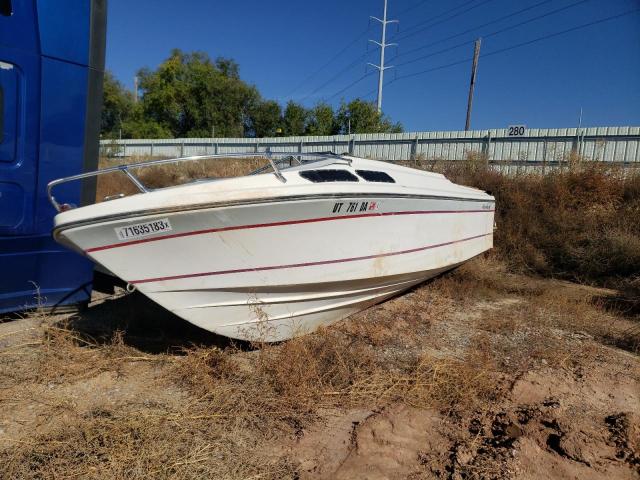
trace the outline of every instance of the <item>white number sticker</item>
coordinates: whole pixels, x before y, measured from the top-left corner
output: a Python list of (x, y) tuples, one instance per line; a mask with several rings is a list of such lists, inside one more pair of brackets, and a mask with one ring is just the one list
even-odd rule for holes
[(171, 224), (167, 218), (157, 220), (123, 227), (118, 227), (114, 229), (119, 239), (124, 240), (140, 238), (155, 234), (167, 232), (172, 230)]
[(508, 127), (508, 136), (522, 136), (524, 135), (526, 130), (526, 126), (524, 125), (512, 125)]

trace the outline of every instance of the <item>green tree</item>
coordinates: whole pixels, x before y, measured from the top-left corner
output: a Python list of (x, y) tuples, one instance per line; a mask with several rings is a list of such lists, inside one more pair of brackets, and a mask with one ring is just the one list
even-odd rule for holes
[(141, 100), (135, 104), (131, 93), (107, 71), (104, 82), (104, 100), (100, 131), (104, 137), (117, 138), (120, 134), (124, 138), (197, 137), (226, 137), (292, 135), (329, 135), (348, 132), (350, 120), (352, 133), (402, 132), (402, 126), (377, 113), (374, 104), (358, 99), (342, 104), (337, 113), (327, 103), (320, 103), (311, 109), (290, 101), (284, 111), (276, 101), (262, 99), (256, 87), (241, 80), (238, 64), (231, 59), (220, 57), (213, 60), (203, 52), (186, 53), (176, 49), (155, 70), (143, 69), (139, 71)]
[(281, 127), (282, 119), (282, 114), (280, 105), (275, 101), (259, 101), (256, 106), (252, 108), (249, 115), (251, 128), (249, 133), (256, 137), (271, 137), (276, 135)]
[(135, 104), (128, 118), (123, 122), (121, 127), (122, 131), (122, 138), (137, 138), (142, 139), (165, 138), (169, 138), (172, 136), (172, 132), (166, 127), (156, 122), (155, 120), (145, 117), (142, 106), (139, 104)]
[(338, 127), (338, 132), (342, 134), (348, 133), (350, 119), (350, 129), (351, 133), (399, 133), (403, 131), (403, 126), (399, 123), (392, 123), (388, 117), (378, 113), (375, 102), (368, 102), (360, 99), (356, 99), (348, 103), (342, 103), (338, 111), (336, 120)]
[(239, 66), (234, 60), (222, 57), (218, 57), (215, 61), (216, 68), (226, 77), (231, 78), (238, 80), (240, 79), (239, 70)]
[(103, 103), (101, 115), (101, 136), (108, 138), (119, 138), (122, 124), (128, 120), (134, 107), (133, 96), (109, 71), (105, 71), (103, 86)]
[(145, 120), (154, 122), (170, 132), (173, 137), (209, 137), (215, 128), (215, 136), (228, 137), (240, 137), (244, 135), (248, 124), (249, 111), (259, 98), (257, 90), (240, 79), (238, 66), (232, 59), (218, 58), (214, 62), (203, 52), (185, 53), (179, 50), (174, 50), (169, 57), (154, 72), (144, 68), (139, 73), (142, 96), (142, 111)]
[(318, 103), (315, 107), (311, 109), (308, 115), (308, 119), (306, 131), (306, 135), (322, 136), (337, 134), (337, 126), (334, 112), (332, 107), (325, 103)]
[(283, 131), (284, 135), (295, 136), (300, 136), (305, 134), (306, 127), (308, 116), (308, 112), (305, 107), (292, 101), (289, 101), (285, 109), (283, 117)]

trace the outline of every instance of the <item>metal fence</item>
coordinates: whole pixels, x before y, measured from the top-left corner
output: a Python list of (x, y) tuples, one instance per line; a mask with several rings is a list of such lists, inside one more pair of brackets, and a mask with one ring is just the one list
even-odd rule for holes
[(525, 130), (523, 135), (511, 136), (508, 129), (436, 132), (415, 132), (396, 134), (367, 134), (262, 138), (204, 138), (101, 140), (101, 154), (107, 156), (143, 156), (166, 157), (213, 154), (262, 152), (267, 150), (291, 152), (307, 152), (330, 151), (337, 153), (348, 153), (362, 157), (392, 161), (419, 159), (435, 159), (449, 161), (463, 160), (471, 155), (481, 155), (491, 163), (531, 166), (542, 165), (561, 165), (569, 160), (572, 153), (589, 160), (632, 166), (640, 166), (640, 127), (594, 127), (596, 128), (534, 129)]

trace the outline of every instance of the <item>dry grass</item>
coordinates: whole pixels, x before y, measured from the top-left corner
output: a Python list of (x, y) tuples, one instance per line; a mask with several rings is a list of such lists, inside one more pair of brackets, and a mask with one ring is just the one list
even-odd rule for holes
[[(615, 346), (636, 353), (640, 353), (640, 319), (636, 313), (619, 307), (617, 301), (622, 297), (630, 302), (629, 298), (614, 290), (584, 286), (557, 280), (548, 280), (510, 272), (498, 252), (463, 266), (449, 278), (451, 295), (457, 295), (460, 301), (468, 301), (473, 298), (497, 301), (502, 304), (501, 308), (485, 311), (478, 325), (493, 334), (503, 334), (510, 338), (528, 333), (542, 333), (552, 335), (550, 349), (561, 349), (555, 343), (567, 344), (562, 333), (593, 338), (599, 344)], [(539, 341), (523, 341), (522, 345), (539, 346)]]
[[(340, 328), (328, 329), (278, 345), (262, 345), (253, 349), (205, 347), (191, 348), (179, 356), (167, 355), (150, 356), (127, 346), (118, 332), (109, 343), (94, 342), (74, 331), (52, 325), (46, 328), (39, 347), (29, 350), (30, 360), (17, 355), (0, 370), (4, 394), (0, 405), (19, 405), (34, 396), (42, 398), (50, 415), (37, 429), (37, 433), (0, 445), (0, 459), (9, 478), (26, 478), (78, 476), (92, 478), (148, 478), (150, 472), (157, 478), (246, 478), (256, 474), (261, 478), (295, 478), (295, 466), (284, 456), (275, 458), (260, 450), (260, 444), (279, 436), (294, 434), (318, 419), (321, 411), (350, 407), (378, 408), (395, 402), (450, 411), (469, 409), (496, 396), (493, 360), (489, 352), (471, 349), (461, 358), (437, 357), (423, 351), (407, 356), (397, 354), (397, 345), (373, 346), (368, 339), (376, 329), (386, 329), (393, 321), (394, 311), (368, 326), (369, 335), (356, 335), (352, 321)], [(150, 381), (147, 397), (113, 404), (104, 399), (89, 405), (63, 398), (68, 385), (80, 385), (106, 374), (125, 377), (133, 374), (132, 364), (149, 361), (159, 369), (156, 386)], [(175, 402), (154, 398), (157, 389), (180, 391)], [(432, 314), (447, 316), (451, 299), (440, 298), (441, 311)], [(407, 331), (405, 337), (421, 343), (415, 331)], [(424, 322), (413, 322), (417, 332)]]
[[(563, 294), (562, 283), (533, 279), (508, 272), (505, 264), (494, 256), (483, 257), (402, 297), (370, 310), (362, 317), (277, 345), (186, 348), (182, 355), (150, 355), (127, 345), (117, 330), (109, 342), (91, 341), (83, 333), (57, 326), (47, 326), (39, 344), (5, 355), (0, 370), (1, 406), (7, 414), (38, 397), (39, 424), (35, 434), (24, 433), (0, 444), (0, 461), (8, 478), (150, 478), (297, 478), (298, 465), (285, 454), (276, 454), (268, 445), (299, 434), (330, 411), (353, 408), (379, 409), (398, 402), (420, 408), (433, 408), (456, 418), (482, 411), (508, 394), (511, 381), (529, 370), (544, 366), (572, 370), (597, 355), (597, 342), (609, 345), (628, 340), (630, 320), (608, 312), (594, 299), (600, 290), (567, 287)], [(90, 401), (68, 396), (70, 391), (105, 378), (140, 383), (138, 396), (110, 398), (106, 391)], [(584, 342), (596, 340), (591, 347)]]
[(14, 445), (9, 456), (5, 451), (2, 457), (4, 478), (226, 478), (292, 478), (294, 473), (293, 467), (283, 458), (270, 459), (259, 455), (239, 455), (239, 451), (249, 451), (259, 447), (251, 431), (226, 430), (219, 424), (212, 422), (204, 411), (175, 411), (160, 405), (156, 406), (128, 404), (103, 408), (64, 417), (44, 431), (40, 430), (27, 441)]
[[(235, 177), (245, 175), (265, 165), (266, 160), (258, 158), (215, 158), (215, 159), (191, 161), (178, 164), (170, 164), (147, 167), (133, 170), (134, 174), (138, 176), (144, 185), (150, 188), (160, 188), (174, 185), (178, 185), (200, 179)], [(125, 174), (121, 172), (108, 173), (97, 178), (96, 200), (101, 201), (106, 197), (120, 194), (129, 195), (138, 193), (137, 188), (127, 179)], [(102, 157), (100, 161), (100, 168), (105, 168), (120, 165), (124, 163), (136, 163), (156, 159), (152, 157), (130, 157), (125, 160)]]
[(491, 192), (496, 197), (498, 229), (495, 238), (497, 250), (511, 269), (555, 276), (581, 282), (618, 286), (622, 284), (632, 284), (640, 275), (640, 224), (637, 220), (640, 214), (640, 176), (637, 172), (591, 162), (577, 163), (571, 168), (551, 171), (546, 173), (506, 174), (487, 167), (483, 159), (472, 159), (468, 161), (439, 167), (451, 180)]
[(224, 351), (204, 348), (192, 350), (177, 363), (175, 373), (179, 382), (198, 398), (206, 398), (216, 405), (215, 415), (244, 422), (255, 427), (273, 426), (274, 419), (298, 426), (307, 425), (319, 410), (350, 406), (383, 405), (397, 400), (420, 406), (434, 406), (444, 409), (459, 408), (487, 398), (492, 393), (483, 380), (491, 359), (439, 359), (424, 352), (409, 358), (393, 358), (392, 353), (375, 347), (367, 342), (367, 337), (353, 337), (338, 329), (328, 329), (277, 345), (264, 345), (259, 350), (244, 352), (232, 348)]
[[(43, 316), (39, 336), (0, 352), (0, 408), (12, 427), (0, 436), (0, 464), (5, 478), (299, 478), (299, 464), (274, 446), (288, 438), (295, 438), (328, 413), (361, 408), (376, 411), (397, 403), (438, 411), (448, 418), (463, 418), (483, 412), (509, 395), (511, 385), (526, 372), (542, 368), (570, 371), (589, 367), (607, 348), (618, 347), (637, 354), (640, 348), (640, 331), (636, 308), (638, 291), (640, 179), (600, 167), (580, 167), (547, 175), (502, 175), (474, 161), (445, 168), (451, 179), (492, 191), (498, 200), (497, 250), (421, 287), (332, 327), (276, 345), (186, 347), (180, 354), (149, 354), (138, 341), (135, 349), (125, 335), (115, 329), (108, 341), (93, 339), (73, 323), (59, 324)], [(240, 168), (255, 168), (244, 159), (226, 165), (180, 173), (172, 167), (162, 167), (142, 178), (156, 186), (197, 176), (226, 176)], [(624, 287), (622, 293), (529, 276), (529, 272)], [(120, 184), (102, 183), (99, 196), (105, 196), (107, 187), (120, 189)]]

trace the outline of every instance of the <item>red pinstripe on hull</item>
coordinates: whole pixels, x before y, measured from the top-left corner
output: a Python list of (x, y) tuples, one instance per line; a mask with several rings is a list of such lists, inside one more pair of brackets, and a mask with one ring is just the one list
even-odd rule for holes
[(441, 214), (462, 213), (491, 213), (495, 210), (434, 210), (432, 211), (411, 211), (397, 212), (371, 213), (317, 218), (265, 223), (233, 226), (207, 229), (166, 235), (150, 238), (136, 240), (90, 248), (85, 251), (87, 253), (121, 247), (175, 238), (212, 233), (236, 230), (272, 227), (289, 225), (310, 223), (330, 221), (352, 219), (356, 218), (407, 215)]
[(431, 249), (493, 235), (493, 232), (483, 234), (443, 243), (436, 244), (405, 250), (381, 254), (347, 258), (284, 265), (266, 266), (250, 268), (237, 269), (206, 272), (179, 275), (135, 280), (130, 281), (131, 284), (138, 284), (198, 277), (230, 274), (292, 268), (297, 268), (350, 262), (406, 254)]

